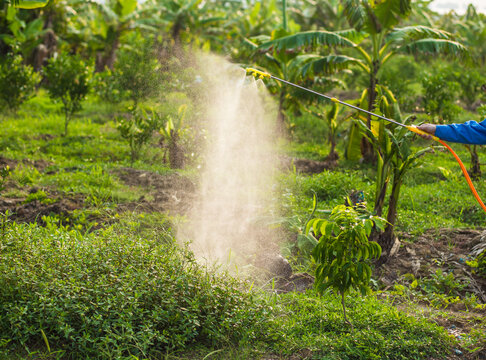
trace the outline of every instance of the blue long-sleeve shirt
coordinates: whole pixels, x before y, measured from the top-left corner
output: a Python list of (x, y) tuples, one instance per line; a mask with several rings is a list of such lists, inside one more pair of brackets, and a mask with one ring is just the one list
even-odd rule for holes
[(447, 141), (460, 143), (467, 144), (471, 144), (486, 145), (486, 119), (479, 123), (475, 121), (468, 121), (462, 124), (438, 125), (436, 127), (435, 136), (443, 140)]

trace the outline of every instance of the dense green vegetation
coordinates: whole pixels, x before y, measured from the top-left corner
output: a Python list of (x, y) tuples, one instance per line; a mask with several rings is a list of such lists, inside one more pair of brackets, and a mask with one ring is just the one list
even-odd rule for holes
[[(291, 1), (111, 0), (103, 3), (66, 0), (0, 2), (0, 359), (272, 359), (283, 358), (334, 359), (440, 359), (462, 354), (464, 358), (481, 359), (486, 351), (485, 292), (486, 254), (478, 234), (484, 227), (484, 213), (475, 202), (454, 159), (443, 148), (400, 129), (270, 80), (265, 83), (275, 102), (280, 134), (277, 151), (281, 157), (292, 157), (290, 169), (280, 169), (271, 196), (276, 200), (264, 222), (269, 231), (278, 231), (279, 243), (273, 244), (289, 262), (295, 276), (315, 277), (316, 290), (284, 291), (277, 273), (269, 276), (254, 264), (239, 264), (234, 267), (199, 262), (177, 231), (188, 227), (186, 195), (197, 190), (208, 133), (204, 120), (208, 90), (194, 53), (216, 53), (244, 67), (250, 65), (397, 120), (414, 124), (480, 121), (485, 115), (486, 16), (470, 6), (466, 14), (436, 14), (425, 0), (295, 0)], [(486, 194), (486, 184), (480, 170), (486, 156), (480, 147), (452, 146), (470, 167), (479, 194)], [(401, 242), (400, 253), (380, 268), (372, 259), (389, 253), (397, 235)], [(298, 158), (326, 168), (311, 175), (301, 170)], [(406, 266), (420, 261), (418, 270)]]

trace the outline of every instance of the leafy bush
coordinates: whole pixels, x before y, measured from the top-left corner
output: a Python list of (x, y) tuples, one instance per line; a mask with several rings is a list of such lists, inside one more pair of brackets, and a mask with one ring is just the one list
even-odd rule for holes
[(474, 273), (476, 273), (484, 278), (486, 278), (486, 249), (485, 249), (474, 259), (470, 261), (465, 262), (474, 269)]
[(4, 233), (0, 271), (0, 339), (9, 339), (12, 346), (30, 347), (43, 344), (42, 331), (53, 350), (65, 350), (71, 359), (120, 359), (135, 356), (142, 358), (159, 358), (169, 349), (182, 349), (196, 340), (209, 346), (217, 346), (228, 342), (253, 341), (260, 335), (259, 327), (266, 319), (266, 308), (255, 300), (251, 295), (239, 290), (239, 284), (228, 276), (212, 274), (199, 265), (188, 251), (178, 249), (167, 230), (156, 239), (148, 240), (134, 235), (126, 228), (110, 228), (83, 236), (77, 231), (67, 231), (49, 222), (44, 229), (33, 224), (8, 224), (10, 230)]
[(312, 230), (315, 236), (319, 239), (312, 254), (316, 264), (315, 286), (319, 293), (323, 293), (330, 287), (341, 295), (344, 318), (348, 323), (345, 306), (345, 296), (352, 289), (358, 290), (364, 295), (370, 292), (369, 284), (372, 271), (369, 263), (371, 259), (378, 259), (381, 254), (381, 248), (377, 243), (367, 241), (374, 226), (380, 231), (384, 228), (384, 220), (377, 217), (365, 215), (360, 216), (358, 212), (351, 207), (340, 205), (334, 208), (328, 220), (322, 219), (313, 219), (307, 224), (306, 233)]
[(440, 123), (444, 120), (448, 122), (453, 120), (461, 110), (459, 106), (455, 104), (460, 89), (460, 84), (455, 81), (449, 79), (443, 73), (439, 72), (440, 73), (426, 75), (422, 80), (422, 85), (424, 89), (424, 98), (423, 102), (425, 110), (431, 115), (438, 116)]
[(117, 83), (114, 75), (113, 71), (107, 68), (105, 71), (96, 73), (94, 77), (93, 87), (95, 92), (101, 99), (110, 103), (118, 103), (122, 101), (127, 95), (125, 90), (120, 88)]
[(146, 145), (151, 138), (154, 131), (162, 125), (162, 120), (157, 112), (151, 109), (150, 113), (143, 109), (132, 108), (130, 112), (130, 117), (120, 118), (116, 121), (118, 122), (117, 129), (122, 137), (124, 139), (129, 142), (131, 163), (132, 163), (140, 157), (140, 153), (143, 146)]
[(47, 79), (47, 87), (50, 97), (55, 101), (60, 100), (63, 105), (63, 111), (65, 116), (64, 137), (68, 132), (68, 126), (73, 114), (81, 109), (81, 104), (85, 97), (88, 93), (90, 88), (90, 80), (92, 68), (85, 63), (79, 56), (72, 56), (65, 53), (61, 53), (57, 56), (50, 59), (48, 65), (44, 68), (44, 72)]
[(10, 168), (7, 164), (7, 166), (0, 168), (0, 194), (5, 188), (5, 184), (11, 172), (10, 169)]
[(35, 72), (31, 66), (25, 65), (22, 62), (22, 57), (18, 55), (13, 56), (9, 54), (0, 65), (0, 106), (5, 107), (5, 106), (12, 110), (16, 110), (22, 103), (32, 97), (36, 86), (40, 80), (39, 74)]
[(412, 56), (399, 55), (390, 59), (386, 66), (381, 68), (379, 76), (380, 82), (390, 89), (393, 94), (395, 95), (402, 110), (408, 112), (414, 111), (415, 103), (417, 99), (417, 95), (411, 88), (413, 82), (419, 77), (419, 73), (421, 68), (419, 64), (414, 60)]
[(160, 87), (162, 78), (161, 77), (160, 64), (154, 54), (151, 41), (145, 41), (139, 48), (121, 49), (118, 53), (117, 60), (114, 65), (113, 76), (109, 79), (114, 83), (107, 86), (116, 88), (121, 93), (126, 93), (128, 98), (134, 101), (135, 108), (141, 100), (158, 94)]

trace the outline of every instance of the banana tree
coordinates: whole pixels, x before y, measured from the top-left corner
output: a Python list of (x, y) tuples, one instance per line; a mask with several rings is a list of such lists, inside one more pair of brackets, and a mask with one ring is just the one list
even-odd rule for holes
[(43, 18), (37, 18), (29, 22), (23, 20), (17, 16), (18, 14), (16, 9), (12, 7), (9, 7), (6, 12), (6, 19), (9, 33), (0, 34), (0, 39), (7, 45), (16, 52), (20, 52), (26, 60), (31, 58), (34, 49), (41, 43), (43, 35), (47, 32), (43, 28)]
[(187, 43), (191, 43), (195, 42), (208, 49), (216, 44), (221, 43), (220, 36), (222, 34), (220, 26), (222, 21), (226, 19), (226, 14), (219, 8), (217, 3), (200, 0), (152, 0), (156, 6), (158, 20), (164, 27), (164, 35), (169, 33), (170, 39), (170, 51), (181, 59), (182, 44)]
[(296, 20), (296, 22), (300, 24), (304, 30), (309, 30), (319, 28), (324, 28), (328, 30), (338, 30), (343, 29), (346, 25), (345, 23), (346, 19), (343, 13), (343, 8), (340, 0), (323, 0), (319, 1), (311, 0), (302, 0), (298, 1), (293, 1), (291, 6), (288, 9), (289, 15)]
[(116, 59), (116, 53), (120, 45), (123, 34), (134, 29), (146, 30), (153, 33), (157, 31), (151, 15), (153, 8), (145, 4), (140, 6), (136, 0), (112, 0), (105, 2), (89, 2), (84, 10), (85, 15), (80, 17), (78, 27), (79, 31), (85, 31), (89, 29), (89, 36), (90, 46), (98, 51), (98, 55), (96, 61), (96, 71), (102, 71), (107, 67), (112, 70)]
[[(377, 161), (377, 177), (375, 195), (374, 213), (378, 216), (382, 216), (384, 210), (385, 198), (388, 192), (388, 207), (386, 209), (386, 217), (387, 223), (383, 232), (378, 233), (377, 229), (374, 234), (383, 250), (383, 258), (379, 261), (382, 263), (388, 261), (388, 256), (395, 240), (395, 236), (394, 231), (397, 219), (397, 213), (401, 189), (405, 176), (410, 169), (417, 165), (417, 160), (432, 149), (426, 148), (416, 151), (411, 148), (411, 140), (414, 135), (408, 129), (391, 124), (387, 124), (382, 121), (376, 123), (370, 130), (365, 122), (366, 118), (361, 119), (356, 122), (361, 128), (364, 135), (372, 145), (376, 155)], [(396, 114), (397, 108), (397, 104), (390, 93), (383, 92), (384, 89), (380, 89), (378, 97), (379, 106), (384, 114)], [(403, 121), (404, 124), (408, 124), (413, 120), (414, 116), (410, 116)], [(389, 192), (387, 190), (391, 183), (391, 188)]]
[[(399, 28), (394, 27), (411, 13), (411, 0), (385, 0), (381, 1), (363, 0), (343, 0), (344, 13), (352, 29), (340, 31), (333, 31), (321, 30), (302, 32), (272, 40), (262, 44), (260, 48), (265, 51), (282, 52), (301, 51), (309, 49), (320, 54), (313, 61), (320, 61), (319, 65), (308, 65), (319, 67), (323, 62), (318, 58), (330, 55), (320, 55), (324, 52), (329, 53), (335, 49), (343, 49), (354, 56), (348, 60), (349, 65), (357, 65), (356, 70), (365, 72), (368, 76), (367, 97), (367, 110), (374, 111), (377, 93), (376, 89), (378, 82), (380, 69), (396, 54), (403, 53), (434, 55), (443, 54), (466, 58), (467, 52), (465, 46), (455, 40), (453, 35), (445, 31), (424, 26), (410, 26)], [(364, 159), (372, 159), (373, 151), (367, 140), (361, 142), (361, 154)], [(369, 129), (371, 128), (371, 118), (369, 115), (366, 122)], [(361, 137), (358, 131), (354, 131), (357, 137)], [(349, 140), (356, 144), (355, 138)], [(329, 60), (324, 63), (330, 65)]]
[(17, 8), (26, 9), (31, 9), (40, 8), (45, 6), (48, 4), (49, 0), (10, 0), (10, 4)]
[(466, 13), (463, 15), (459, 15), (454, 12), (451, 12), (440, 17), (440, 26), (446, 30), (458, 35), (466, 45), (470, 48), (471, 56), (476, 63), (483, 66), (486, 64), (486, 15), (478, 12), (474, 6), (475, 5), (470, 4), (467, 9)]

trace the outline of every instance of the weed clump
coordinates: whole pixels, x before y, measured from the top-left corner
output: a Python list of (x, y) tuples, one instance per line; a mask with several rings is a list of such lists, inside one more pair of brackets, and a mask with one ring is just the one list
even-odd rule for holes
[(266, 309), (250, 295), (240, 290), (236, 281), (211, 273), (199, 265), (188, 251), (179, 249), (168, 234), (155, 241), (142, 239), (126, 230), (118, 231), (113, 227), (83, 236), (80, 232), (52, 227), (42, 228), (35, 225), (10, 223), (10, 230), (4, 232), (0, 248), (2, 259), (0, 266), (0, 339), (10, 340), (11, 344), (27, 349), (44, 347), (45, 337), (50, 345), (50, 350), (69, 353), (71, 358), (124, 358), (132, 355), (145, 358), (160, 355), (170, 349), (182, 349), (196, 341), (212, 347), (258, 335), (258, 327), (265, 319)]

